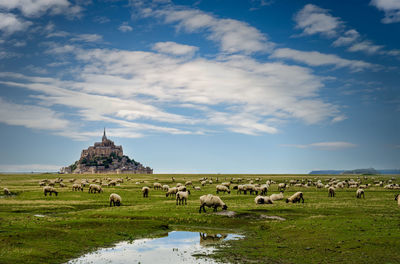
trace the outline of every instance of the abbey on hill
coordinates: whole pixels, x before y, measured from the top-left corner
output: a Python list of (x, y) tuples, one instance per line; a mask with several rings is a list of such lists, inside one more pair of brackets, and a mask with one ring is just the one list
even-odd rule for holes
[(123, 151), (122, 146), (116, 146), (113, 141), (109, 140), (106, 136), (105, 129), (101, 142), (97, 142), (92, 146), (87, 149), (82, 150), (80, 159), (70, 166), (61, 168), (60, 173), (90, 174), (97, 173), (114, 173), (119, 174), (123, 173), (146, 174), (153, 174), (153, 170), (149, 167), (145, 167), (140, 163), (132, 159), (127, 156), (123, 155)]

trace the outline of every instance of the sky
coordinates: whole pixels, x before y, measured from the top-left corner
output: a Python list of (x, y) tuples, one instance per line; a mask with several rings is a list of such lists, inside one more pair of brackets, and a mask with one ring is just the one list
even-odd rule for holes
[(104, 126), (109, 139), (122, 146), (125, 154), (160, 173), (307, 173), (312, 170), (369, 168), (384, 169), (400, 168), (400, 0), (305, 1), (301, 0), (154, 0), (144, 1), (92, 0), (0, 0), (0, 171), (55, 171), (78, 160), (82, 150), (101, 140)]

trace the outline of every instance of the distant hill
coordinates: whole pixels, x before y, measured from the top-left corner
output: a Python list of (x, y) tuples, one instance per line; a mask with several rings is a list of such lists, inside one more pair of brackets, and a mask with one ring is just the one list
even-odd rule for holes
[(373, 168), (367, 168), (369, 169), (364, 169), (344, 170), (322, 170), (312, 171), (308, 174), (316, 175), (321, 174), (330, 174), (334, 175), (347, 174), (362, 174), (366, 175), (371, 174), (381, 174), (385, 175), (392, 174), (400, 174), (400, 169), (387, 169), (377, 170)]

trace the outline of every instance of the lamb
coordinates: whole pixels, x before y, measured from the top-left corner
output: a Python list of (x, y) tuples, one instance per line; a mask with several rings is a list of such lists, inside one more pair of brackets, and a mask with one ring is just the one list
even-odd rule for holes
[(221, 207), (223, 211), (224, 210), (227, 210), (228, 207), (226, 205), (220, 198), (220, 197), (212, 195), (213, 194), (208, 194), (200, 197), (200, 204), (199, 213), (201, 213), (201, 209), (203, 209), (203, 212), (206, 212), (205, 207), (205, 206), (214, 208), (214, 212), (216, 212), (218, 207)]
[(162, 185), (160, 183), (156, 182), (152, 184), (154, 185), (153, 186), (154, 190), (161, 189), (162, 189)]
[(46, 197), (48, 192), (51, 197), (52, 193), (54, 193), (57, 197), (58, 193), (55, 189), (54, 187), (50, 186), (46, 186), (43, 188), (44, 194)]
[(272, 201), (281, 200), (284, 198), (283, 193), (283, 192), (278, 193), (280, 194), (274, 194), (270, 195), (270, 198)]
[(181, 204), (182, 204), (182, 206), (184, 201), (186, 206), (187, 202), (188, 196), (190, 193), (189, 189), (188, 191), (180, 191), (176, 193), (176, 205), (178, 205), (178, 201), (179, 201), (179, 205)]
[(288, 202), (294, 203), (299, 202), (299, 204), (301, 199), (303, 204), (304, 202), (303, 193), (301, 192), (297, 192), (291, 196), (290, 197), (286, 199), (286, 203), (290, 203)]
[(218, 194), (220, 192), (224, 192), (224, 193), (228, 192), (229, 195), (230, 193), (230, 192), (229, 188), (223, 185), (217, 185), (216, 188), (216, 193)]
[(90, 184), (89, 187), (89, 191), (87, 192), (92, 193), (97, 193), (95, 192), (99, 193), (103, 192), (102, 188), (100, 188), (102, 187), (96, 184)]
[(178, 192), (178, 188), (176, 187), (172, 187), (171, 189), (170, 187), (166, 193), (166, 197), (170, 196), (168, 195), (176, 194)]
[(357, 198), (361, 198), (362, 195), (364, 199), (365, 198), (365, 194), (363, 189), (358, 189), (356, 192), (356, 196)]
[(399, 207), (400, 205), (400, 194), (396, 194), (398, 195), (395, 195), (395, 199), (397, 202)]
[(335, 197), (335, 188), (333, 187), (329, 187), (328, 190), (328, 196), (331, 197)]
[(260, 195), (255, 198), (255, 203), (258, 204), (273, 204), (273, 201), (269, 198), (271, 197), (265, 196), (260, 196)]
[(79, 191), (79, 190), (83, 191), (83, 188), (80, 184), (76, 183), (74, 185), (73, 183), (72, 190), (73, 191)]
[(118, 194), (112, 193), (109, 198), (110, 204), (110, 208), (113, 204), (113, 206), (120, 206), (122, 203), (121, 204), (122, 200), (122, 199)]
[(8, 188), (5, 188), (3, 189), (4, 195), (9, 196), (7, 195), (11, 195), (11, 193)]
[(145, 198), (148, 197), (149, 192), (150, 188), (145, 186), (145, 187), (142, 188), (143, 197)]

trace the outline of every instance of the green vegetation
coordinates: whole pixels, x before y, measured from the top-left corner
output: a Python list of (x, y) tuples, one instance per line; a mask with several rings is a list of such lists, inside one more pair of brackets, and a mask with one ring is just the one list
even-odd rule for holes
[[(246, 181), (260, 177), (263, 184), (268, 178), (278, 182), (293, 179), (318, 178), (324, 180), (333, 176), (309, 175), (294, 175), (288, 176), (272, 175), (68, 175), (37, 174), (33, 175), (0, 175), (0, 191), (5, 187), (17, 195), (0, 199), (0, 263), (62, 263), (100, 247), (109, 246), (118, 241), (160, 235), (172, 230), (202, 230), (223, 229), (227, 232), (244, 234), (244, 239), (228, 241), (212, 256), (218, 260), (240, 263), (400, 263), (400, 209), (393, 197), (400, 190), (388, 190), (381, 187), (371, 187), (365, 191), (365, 199), (355, 199), (355, 189), (337, 189), (335, 198), (328, 198), (327, 189), (292, 187), (284, 193), (286, 197), (299, 190), (304, 193), (305, 204), (287, 204), (283, 201), (277, 201), (272, 205), (254, 205), (254, 195), (237, 195), (234, 189), (231, 194), (219, 195), (228, 206), (228, 210), (237, 212), (235, 218), (215, 214), (208, 208), (206, 214), (199, 214), (199, 197), (204, 194), (211, 193), (215, 194), (215, 184), (204, 186), (201, 191), (192, 191), (187, 206), (176, 206), (174, 198), (165, 198), (165, 192), (151, 190), (148, 198), (142, 198), (141, 187), (146, 185), (151, 187), (156, 177), (161, 184), (175, 185), (170, 181), (172, 176), (176, 177), (176, 183), (191, 180), (198, 187), (200, 177), (219, 178), (220, 182), (239, 176)], [(108, 177), (115, 178), (127, 176), (133, 179), (115, 187), (104, 187), (104, 193), (89, 195), (87, 186), (83, 192), (71, 192), (70, 178), (86, 178), (91, 179)], [(64, 188), (56, 187), (60, 192), (58, 196), (44, 196), (38, 182), (43, 179), (53, 179), (61, 176), (68, 187)], [(111, 192), (118, 193), (123, 199), (121, 207), (109, 207), (108, 198)], [(280, 221), (263, 218), (266, 216), (281, 216), (287, 221)], [(368, 176), (368, 181), (373, 182), (372, 178), (388, 180), (390, 176)], [(268, 194), (277, 193), (277, 183), (270, 187)], [(356, 178), (355, 174), (351, 176), (334, 175), (336, 179)], [(137, 186), (136, 181), (146, 181)], [(41, 218), (34, 215), (46, 215)]]

